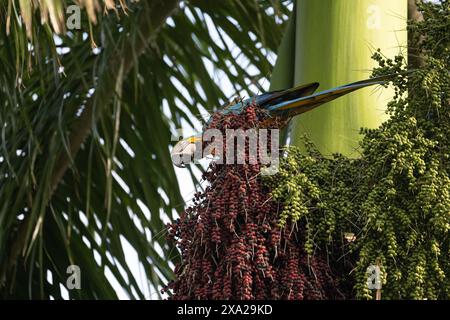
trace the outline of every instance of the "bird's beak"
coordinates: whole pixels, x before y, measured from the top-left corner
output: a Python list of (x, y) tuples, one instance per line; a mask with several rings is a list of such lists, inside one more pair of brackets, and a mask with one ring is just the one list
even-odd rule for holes
[(173, 164), (178, 167), (183, 168), (185, 167), (185, 165), (193, 161), (196, 149), (196, 143), (202, 140), (201, 136), (194, 136), (187, 138), (180, 141), (175, 145), (171, 153), (171, 156)]

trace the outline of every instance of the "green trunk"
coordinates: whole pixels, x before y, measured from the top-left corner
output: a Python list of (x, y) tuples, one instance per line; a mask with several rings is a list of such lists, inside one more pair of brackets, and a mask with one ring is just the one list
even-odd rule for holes
[[(287, 88), (295, 85), (317, 81), (321, 84), (319, 90), (324, 90), (354, 81), (368, 78), (374, 65), (371, 55), (377, 48), (381, 48), (383, 54), (392, 57), (405, 49), (407, 41), (406, 23), (407, 11), (407, 0), (297, 0), (293, 15), (279, 51), (278, 60), (272, 76), (271, 89)], [(375, 128), (386, 119), (385, 108), (393, 93), (391, 89), (382, 89), (378, 87), (369, 87), (348, 95), (295, 118), (291, 124), (291, 144), (301, 145), (301, 136), (306, 132), (321, 152), (326, 155), (337, 152), (353, 157), (358, 155), (356, 149), (360, 138), (359, 131), (361, 127)]]

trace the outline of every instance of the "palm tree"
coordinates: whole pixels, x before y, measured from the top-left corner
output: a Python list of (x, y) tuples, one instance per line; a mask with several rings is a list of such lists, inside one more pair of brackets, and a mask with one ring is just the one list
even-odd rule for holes
[[(292, 18), (279, 51), (277, 64), (271, 79), (271, 89), (291, 87), (303, 83), (319, 81), (323, 90), (347, 83), (368, 78), (372, 69), (377, 64), (370, 57), (379, 47), (383, 54), (391, 58), (400, 53), (406, 54), (407, 34), (406, 29), (408, 0), (383, 1), (361, 0), (357, 1), (337, 0), (297, 0)], [(393, 90), (385, 89), (377, 91), (371, 87), (346, 96), (293, 120), (292, 125), (291, 144), (302, 146), (302, 137), (306, 132), (324, 156), (339, 152), (352, 157), (358, 156), (359, 131), (361, 127), (375, 128), (387, 118), (384, 113), (385, 107), (393, 93)]]
[[(270, 74), (272, 66), (270, 56), (278, 47), (289, 9), (289, 1), (261, 0), (257, 1), (155, 0), (150, 1), (46, 0), (33, 1), (9, 0), (0, 2), (0, 246), (0, 295), (4, 298), (62, 298), (71, 270), (67, 266), (76, 265), (81, 269), (81, 289), (68, 290), (68, 297), (79, 299), (116, 299), (118, 294), (111, 283), (113, 278), (130, 298), (158, 298), (161, 285), (171, 278), (173, 264), (178, 258), (177, 250), (166, 242), (164, 221), (173, 219), (184, 206), (169, 154), (171, 135), (184, 123), (193, 127), (205, 112), (219, 106), (230, 97), (222, 92), (219, 80), (231, 83), (235, 92), (251, 94), (262, 89), (260, 82)], [(146, 285), (142, 285), (127, 261), (123, 247), (131, 247), (136, 254)], [(80, 30), (68, 28), (67, 19), (77, 19), (80, 11)]]

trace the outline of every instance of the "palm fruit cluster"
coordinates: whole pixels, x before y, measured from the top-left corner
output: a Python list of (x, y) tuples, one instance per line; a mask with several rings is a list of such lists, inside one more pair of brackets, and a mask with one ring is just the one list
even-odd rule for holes
[[(338, 263), (335, 253), (339, 251), (353, 271), (349, 274), (339, 274), (341, 278), (349, 278), (356, 298), (373, 299), (376, 293), (367, 286), (367, 268), (373, 264), (381, 267), (382, 299), (450, 299), (450, 293), (450, 72), (450, 1), (442, 1), (438, 3), (423, 3), (419, 7), (424, 17), (424, 21), (411, 23), (408, 31), (414, 34), (415, 43), (409, 43), (421, 53), (421, 67), (409, 75), (407, 80), (403, 75), (394, 80), (395, 96), (388, 106), (389, 119), (378, 128), (362, 130), (363, 137), (360, 147), (361, 158), (352, 160), (336, 154), (332, 159), (323, 158), (307, 140), (305, 148), (288, 148), (286, 157), (282, 160), (280, 174), (267, 178), (265, 182), (272, 190), (273, 197), (284, 205), (278, 222), (281, 227), (293, 221), (301, 228), (305, 228), (305, 249), (310, 255), (316, 250), (331, 249), (331, 265)], [(374, 71), (374, 75), (404, 72), (407, 68), (403, 57), (399, 56), (394, 59), (386, 59), (378, 50), (373, 57), (380, 65)]]
[[(202, 177), (208, 184), (205, 190), (195, 195), (194, 204), (181, 214), (179, 219), (169, 226), (168, 231), (170, 239), (176, 242), (181, 254), (181, 262), (175, 267), (175, 279), (163, 291), (168, 293), (171, 299), (330, 299), (345, 298), (339, 290), (338, 282), (324, 258), (319, 255), (308, 255), (303, 248), (303, 232), (293, 223), (287, 222), (283, 228), (278, 223), (280, 204), (271, 199), (270, 190), (261, 184), (260, 163), (248, 164), (249, 153), (246, 146), (246, 164), (219, 164), (213, 161)], [(217, 114), (209, 127), (219, 129), (225, 134), (226, 129), (241, 129), (260, 128), (266, 116), (264, 112), (255, 105), (251, 105), (239, 115), (232, 114), (226, 115)], [(227, 141), (224, 134), (225, 155)]]

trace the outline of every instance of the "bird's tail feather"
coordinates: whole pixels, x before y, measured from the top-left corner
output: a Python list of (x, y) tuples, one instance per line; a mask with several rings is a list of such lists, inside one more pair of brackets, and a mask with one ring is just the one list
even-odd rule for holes
[(282, 102), (268, 107), (268, 110), (275, 114), (290, 117), (309, 111), (323, 104), (331, 101), (349, 93), (368, 86), (385, 84), (398, 74), (391, 74), (355, 82), (317, 93), (304, 97)]

